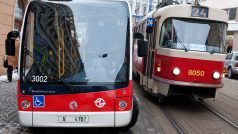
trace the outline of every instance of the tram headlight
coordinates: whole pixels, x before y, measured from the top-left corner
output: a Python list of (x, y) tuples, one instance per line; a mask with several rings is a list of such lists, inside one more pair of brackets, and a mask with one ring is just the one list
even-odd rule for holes
[(160, 72), (161, 71), (161, 67), (157, 67), (157, 72)]
[(213, 75), (214, 80), (215, 79), (219, 79), (220, 77), (220, 73), (218, 72), (214, 72)]
[(125, 109), (127, 106), (127, 102), (123, 100), (119, 101), (119, 106), (121, 109)]
[(24, 100), (24, 102), (23, 100), (21, 104), (23, 109), (29, 108), (30, 104), (30, 102), (26, 100)]
[(180, 74), (180, 69), (176, 67), (176, 68), (173, 69), (173, 74), (176, 75), (176, 76)]

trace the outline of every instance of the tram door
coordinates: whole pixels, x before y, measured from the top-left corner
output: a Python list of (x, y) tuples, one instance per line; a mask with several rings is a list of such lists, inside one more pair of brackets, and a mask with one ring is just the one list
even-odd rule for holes
[(157, 30), (157, 21), (155, 21), (154, 24), (154, 28), (152, 33), (147, 33), (148, 47), (148, 54), (146, 59), (147, 63), (146, 61), (145, 76), (147, 77), (146, 84), (146, 85), (148, 88), (152, 88), (152, 82), (151, 84), (152, 80), (150, 83), (150, 79), (152, 79), (152, 75), (154, 66), (153, 67), (154, 63), (154, 58), (155, 50), (156, 38), (157, 34), (156, 36)]

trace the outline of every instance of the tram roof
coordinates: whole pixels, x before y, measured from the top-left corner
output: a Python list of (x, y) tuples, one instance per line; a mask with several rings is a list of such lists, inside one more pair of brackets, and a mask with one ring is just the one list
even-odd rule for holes
[[(162, 22), (163, 21), (168, 18), (176, 17), (177, 18), (182, 18), (199, 19), (210, 20), (214, 21), (218, 21), (228, 23), (228, 15), (226, 11), (212, 8), (208, 7), (205, 7), (209, 9), (208, 13), (209, 13), (207, 18), (201, 17), (192, 17), (191, 14), (191, 10), (194, 5), (182, 4), (180, 5), (172, 5), (160, 8), (161, 9), (155, 10), (151, 12), (140, 20), (138, 23), (138, 24), (143, 22), (148, 18), (160, 18)], [(201, 7), (200, 5), (199, 7)]]

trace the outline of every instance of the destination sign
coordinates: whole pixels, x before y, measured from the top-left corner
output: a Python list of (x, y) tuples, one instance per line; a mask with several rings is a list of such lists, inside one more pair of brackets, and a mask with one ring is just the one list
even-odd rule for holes
[(208, 14), (209, 10), (207, 7), (197, 7), (193, 6), (191, 12), (191, 16), (194, 17), (201, 17), (208, 18)]

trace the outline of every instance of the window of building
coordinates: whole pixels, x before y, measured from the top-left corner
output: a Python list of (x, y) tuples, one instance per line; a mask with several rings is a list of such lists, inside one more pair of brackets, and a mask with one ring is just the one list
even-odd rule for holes
[(146, 13), (146, 7), (144, 7), (143, 10), (143, 14), (145, 17)]
[(25, 8), (26, 3), (27, 5), (28, 0), (18, 0), (15, 10), (15, 23), (14, 30), (19, 31), (21, 30), (22, 22), (24, 14)]
[(18, 0), (15, 10), (15, 18), (21, 20), (23, 17), (23, 1), (19, 0)]
[(225, 11), (227, 11), (229, 15), (229, 20), (235, 20), (236, 16), (237, 8), (231, 8), (229, 9), (225, 9)]

